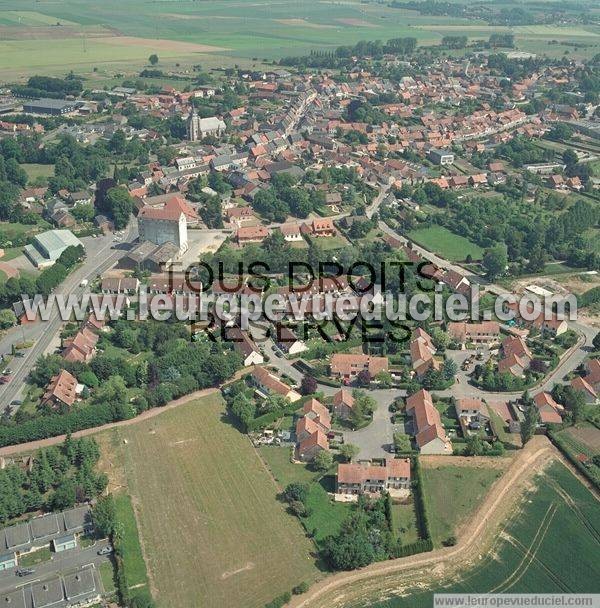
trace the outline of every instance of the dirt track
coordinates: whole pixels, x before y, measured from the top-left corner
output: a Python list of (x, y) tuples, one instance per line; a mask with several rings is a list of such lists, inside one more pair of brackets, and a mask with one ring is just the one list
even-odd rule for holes
[(361, 570), (336, 574), (326, 578), (313, 586), (306, 594), (293, 598), (289, 608), (332, 608), (345, 605), (358, 594), (364, 597), (366, 592), (373, 591), (373, 598), (377, 593), (400, 588), (403, 581), (393, 574), (405, 573), (414, 583), (422, 571), (423, 579), (431, 580), (433, 574), (446, 574), (451, 570), (463, 569), (483, 551), (492, 539), (495, 531), (537, 472), (554, 459), (563, 459), (545, 436), (536, 436), (518, 454), (507, 471), (492, 487), (487, 497), (470, 521), (477, 524), (459, 531), (457, 546), (434, 550), (429, 553), (373, 564)]

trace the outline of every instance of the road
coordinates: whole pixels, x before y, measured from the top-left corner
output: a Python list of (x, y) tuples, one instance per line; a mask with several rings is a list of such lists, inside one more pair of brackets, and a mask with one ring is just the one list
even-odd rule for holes
[[(25, 355), (22, 359), (15, 357), (8, 366), (12, 371), (12, 379), (8, 384), (0, 385), (0, 411), (21, 395), (26, 379), (39, 357), (45, 353), (57, 337), (63, 322), (56, 308), (47, 321), (41, 321), (14, 328), (0, 340), (0, 353), (10, 353), (13, 345), (25, 340), (35, 342), (32, 347), (24, 351)], [(86, 290), (79, 284), (85, 279), (90, 281), (112, 266), (125, 254), (128, 244), (137, 238), (137, 222), (132, 219), (123, 238), (120, 242), (119, 249), (110, 249), (115, 244), (113, 234), (96, 238), (88, 237), (82, 239), (86, 250), (86, 258), (83, 264), (72, 272), (56, 290), (56, 293), (67, 295), (72, 293), (80, 295)]]

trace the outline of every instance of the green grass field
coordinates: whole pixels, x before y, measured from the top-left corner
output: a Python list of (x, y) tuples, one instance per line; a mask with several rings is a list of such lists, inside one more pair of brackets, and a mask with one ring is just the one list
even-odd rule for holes
[(408, 233), (407, 236), (416, 243), (429, 250), (436, 253), (449, 260), (454, 261), (464, 261), (469, 254), (475, 260), (481, 259), (484, 253), (483, 249), (462, 236), (454, 234), (449, 230), (442, 226), (435, 225), (429, 227), (417, 229)]
[(492, 468), (481, 468), (447, 465), (448, 466), (422, 467), (431, 533), (435, 545), (440, 546), (443, 541), (456, 534), (457, 528), (467, 520), (484, 498), (492, 484), (502, 472)]
[[(159, 607), (196, 608), (200, 597), (202, 606), (227, 608), (241, 606), (262, 608), (265, 603), (303, 581), (313, 581), (317, 575), (312, 546), (295, 518), (287, 514), (278, 500), (276, 485), (249, 441), (223, 419), (225, 408), (219, 395), (211, 395), (172, 410), (152, 419), (113, 431), (100, 442), (110, 454), (103, 453), (103, 457), (124, 463), (125, 474), (121, 483), (125, 482), (134, 506), (152, 588)], [(108, 473), (114, 476), (115, 466), (111, 466)]]
[(132, 597), (150, 597), (148, 576), (140, 542), (138, 526), (130, 497), (124, 493), (119, 493), (115, 498), (117, 519), (123, 531), (122, 551), (123, 557), (123, 567), (126, 583)]
[[(600, 589), (600, 562), (597, 558), (600, 547), (600, 511), (597, 500), (562, 464), (555, 463), (543, 474), (537, 477), (535, 486), (514, 510), (498, 536), (493, 549), (481, 556), (476, 566), (463, 573), (459, 580), (448, 580), (427, 589), (403, 589), (403, 596), (379, 602), (373, 601), (367, 604), (374, 608), (429, 608), (432, 604), (432, 592), (451, 593), (598, 593)], [(351, 604), (355, 608), (365, 604)]]
[(307, 504), (310, 514), (303, 522), (307, 530), (314, 533), (315, 542), (319, 543), (330, 535), (336, 534), (352, 508), (352, 504), (332, 502), (327, 493), (334, 490), (335, 483), (333, 473), (322, 478), (320, 473), (313, 472), (307, 465), (290, 463), (290, 450), (285, 447), (273, 447), (269, 446), (258, 449), (260, 454), (279, 485), (282, 489), (292, 482), (299, 482), (309, 485)]
[(27, 172), (30, 184), (34, 180), (41, 178), (47, 180), (47, 178), (54, 176), (54, 165), (34, 164), (21, 164), (22, 168)]
[[(403, 36), (413, 36), (422, 44), (437, 43), (446, 34), (466, 35), (471, 39), (483, 39), (500, 29), (480, 22), (451, 17), (421, 15), (416, 11), (392, 8), (385, 3), (324, 0), (307, 0), (301, 3), (292, 0), (258, 3), (251, 0), (239, 0), (233, 5), (227, 0), (207, 2), (158, 2), (105, 0), (101, 3), (84, 0), (60, 0), (49, 2), (30, 0), (0, 0), (0, 76), (18, 79), (35, 72), (64, 73), (71, 68), (94, 79), (105, 69), (107, 80), (124, 70), (130, 73), (142, 67), (151, 53), (156, 52), (162, 59), (160, 67), (174, 68), (177, 62), (186, 67), (199, 63), (209, 66), (277, 59), (283, 56), (305, 54), (314, 49), (324, 49), (365, 40), (383, 40)], [(600, 40), (596, 26), (531, 26), (514, 29), (518, 46), (525, 50), (557, 56), (562, 55), (567, 47), (549, 43), (573, 40), (589, 45), (583, 49), (567, 48), (572, 56), (592, 56)]]

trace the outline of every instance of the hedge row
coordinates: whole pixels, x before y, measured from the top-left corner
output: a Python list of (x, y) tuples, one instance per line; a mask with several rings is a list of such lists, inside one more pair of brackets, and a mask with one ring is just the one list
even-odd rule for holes
[(38, 417), (14, 426), (0, 426), (0, 447), (35, 441), (99, 426), (116, 421), (115, 410), (110, 405), (100, 404), (94, 404), (63, 415), (56, 414)]
[(424, 485), (420, 463), (418, 458), (412, 458), (413, 470), (415, 506), (417, 521), (420, 539), (423, 541), (427, 541), (431, 542), (431, 536), (427, 511), (427, 507), (424, 489)]
[(298, 402), (288, 404), (285, 408), (261, 415), (248, 422), (247, 427), (247, 432), (252, 432), (264, 428), (285, 416), (294, 414), (300, 408)]
[(552, 442), (563, 454), (594, 487), (598, 491), (600, 491), (600, 480), (592, 474), (592, 471), (576, 458), (562, 439), (553, 431), (548, 431), (548, 436)]
[(433, 542), (430, 537), (425, 539), (421, 539), (414, 542), (406, 545), (402, 545), (397, 549), (396, 553), (396, 557), (400, 558), (420, 553), (432, 551), (433, 549)]

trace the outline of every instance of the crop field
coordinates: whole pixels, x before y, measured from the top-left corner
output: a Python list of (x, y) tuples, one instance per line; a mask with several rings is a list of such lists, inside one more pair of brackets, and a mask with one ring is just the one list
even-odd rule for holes
[(475, 260), (482, 259), (484, 250), (476, 244), (461, 236), (454, 233), (442, 226), (431, 226), (411, 231), (407, 236), (416, 243), (427, 249), (440, 255), (452, 261), (464, 261), (469, 254)]
[(458, 528), (467, 521), (470, 515), (482, 501), (493, 483), (502, 474), (499, 470), (492, 468), (480, 468), (448, 465), (432, 467), (424, 464), (422, 468), (431, 534), (435, 545), (440, 546), (443, 541), (456, 534)]
[(259, 607), (303, 581), (310, 582), (316, 578), (317, 570), (311, 553), (314, 549), (295, 518), (287, 514), (276, 498), (276, 485), (248, 440), (224, 420), (224, 405), (219, 395), (211, 395), (172, 410), (161, 415), (99, 436), (103, 454), (102, 464), (110, 475), (112, 489), (126, 483), (135, 510), (143, 553), (147, 563), (150, 585), (159, 607), (195, 608), (199, 605), (224, 608), (242, 606)]
[[(144, 66), (149, 54), (156, 52), (162, 60), (160, 67), (174, 68), (176, 63), (184, 68), (199, 63), (206, 67), (277, 59), (282, 56), (305, 54), (314, 49), (326, 49), (363, 40), (384, 40), (395, 37), (413, 36), (422, 44), (436, 43), (449, 33), (467, 35), (470, 39), (487, 38), (492, 33), (507, 28), (492, 28), (485, 23), (452, 17), (420, 15), (417, 11), (392, 8), (383, 3), (339, 2), (328, 0), (257, 2), (250, 0), (195, 2), (176, 0), (165, 2), (150, 2), (139, 0), (93, 2), (89, 0), (59, 0), (51, 2), (28, 0), (0, 0), (0, 78), (18, 78), (44, 70), (49, 73), (65, 73), (66, 67), (95, 78), (101, 70), (134, 70)], [(572, 55), (592, 55), (596, 52), (600, 37), (597, 26), (528, 26), (514, 29), (519, 48), (557, 55), (566, 50), (559, 42), (571, 40), (588, 45), (581, 49), (569, 49)]]
[(524, 498), (505, 524), (492, 549), (480, 558), (476, 566), (466, 571), (460, 578), (426, 590), (421, 587), (412, 592), (405, 588), (403, 596), (367, 604), (375, 608), (423, 608), (431, 606), (433, 592), (444, 593), (600, 593), (600, 562), (597, 558), (600, 547), (600, 510), (597, 499), (561, 464), (555, 463), (544, 473), (537, 477), (535, 485)]

